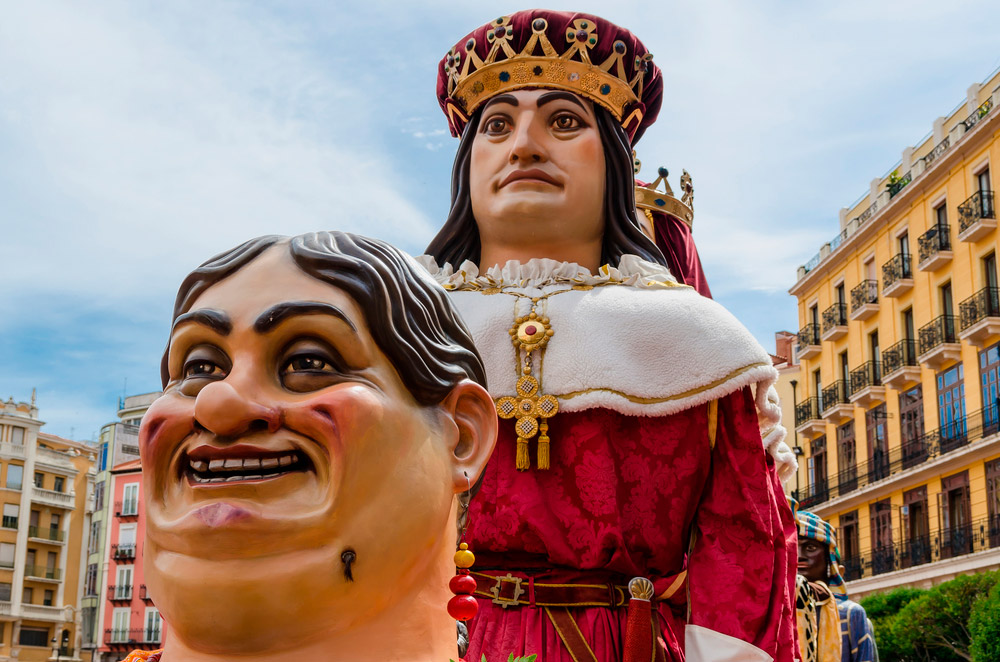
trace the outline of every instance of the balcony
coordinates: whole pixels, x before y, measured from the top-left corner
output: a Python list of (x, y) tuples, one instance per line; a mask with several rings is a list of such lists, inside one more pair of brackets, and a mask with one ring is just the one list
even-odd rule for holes
[(122, 601), (127, 602), (132, 600), (132, 585), (108, 585), (108, 599), (113, 602), (117, 602)]
[(64, 608), (42, 605), (22, 603), (20, 616), (25, 619), (42, 620), (62, 623), (65, 622), (66, 612)]
[(803, 360), (810, 359), (821, 354), (820, 333), (819, 325), (811, 323), (799, 330), (798, 335), (798, 359)]
[(824, 311), (822, 315), (822, 334), (821, 339), (824, 341), (834, 341), (846, 335), (848, 331), (847, 324), (847, 305), (844, 303), (836, 303)]
[(950, 226), (946, 224), (936, 224), (918, 238), (919, 252), (918, 269), (922, 271), (935, 271), (951, 261), (953, 254), (950, 242)]
[(851, 390), (850, 401), (854, 404), (867, 409), (871, 406), (885, 401), (885, 387), (882, 382), (882, 364), (877, 361), (869, 361), (850, 372), (850, 386)]
[(851, 311), (850, 318), (856, 321), (868, 319), (877, 313), (879, 309), (878, 296), (878, 282), (875, 280), (865, 280), (851, 290)]
[(139, 599), (146, 602), (151, 602), (152, 598), (148, 594), (146, 584), (141, 584), (139, 591)]
[(912, 256), (907, 253), (900, 253), (891, 259), (882, 266), (883, 280), (883, 295), (887, 297), (899, 297), (913, 288), (912, 265)]
[(918, 333), (919, 341), (919, 350), (918, 361), (923, 365), (935, 371), (951, 362), (961, 360), (961, 347), (956, 335), (956, 319), (954, 315), (941, 315), (930, 323), (920, 328)]
[(25, 450), (23, 444), (15, 444), (7, 442), (0, 442), (0, 458), (9, 459), (25, 459)]
[(130, 628), (126, 629), (112, 628), (105, 629), (105, 636), (104, 643), (112, 648), (125, 647), (143, 649), (148, 650), (152, 648), (158, 648), (162, 638), (162, 629), (158, 628)]
[(986, 236), (996, 228), (997, 224), (993, 192), (988, 190), (982, 190), (976, 192), (958, 207), (959, 215), (959, 240), (965, 242), (974, 242)]
[(883, 370), (882, 383), (886, 387), (901, 391), (908, 389), (920, 383), (921, 379), (921, 369), (917, 358), (916, 341), (912, 339), (905, 339), (893, 345), (882, 352), (882, 366)]
[(134, 559), (136, 555), (136, 547), (135, 543), (117, 543), (111, 545), (113, 559), (119, 560)]
[(847, 380), (839, 380), (822, 390), (822, 415), (824, 419), (838, 425), (852, 418), (854, 413), (854, 407), (849, 398), (849, 384)]
[(130, 518), (138, 516), (138, 504), (137, 499), (130, 499), (126, 501), (115, 501), (114, 505), (116, 517), (123, 518)]
[(25, 566), (25, 577), (33, 580), (58, 582), (62, 580), (61, 576), (61, 572), (58, 568), (43, 566)]
[(826, 422), (821, 415), (820, 399), (814, 396), (806, 399), (796, 404), (795, 411), (795, 428), (798, 433), (810, 438), (823, 434), (825, 432)]
[(34, 526), (29, 526), (28, 531), (29, 539), (38, 542), (42, 542), (56, 544), (65, 544), (65, 533), (59, 529), (45, 528)]
[(65, 493), (52, 490), (43, 489), (33, 485), (31, 499), (34, 502), (58, 508), (71, 509), (75, 509), (75, 495), (72, 493)]
[(987, 287), (960, 303), (960, 318), (961, 330), (958, 336), (979, 349), (984, 348), (992, 338), (1000, 334), (1000, 288), (994, 287)]

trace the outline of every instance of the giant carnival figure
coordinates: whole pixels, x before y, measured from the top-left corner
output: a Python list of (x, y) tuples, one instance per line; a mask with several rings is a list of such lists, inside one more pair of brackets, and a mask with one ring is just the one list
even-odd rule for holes
[(794, 612), (795, 524), (778, 480), (794, 468), (771, 385), (778, 378), (767, 353), (729, 312), (672, 276), (662, 253), (640, 230), (634, 194), (632, 146), (657, 115), (663, 90), (661, 74), (643, 45), (628, 31), (592, 15), (532, 10), (497, 19), (473, 31), (447, 53), (439, 68), (438, 97), (454, 134), (461, 137), (453, 171), (451, 214), (421, 260), (453, 297), (483, 356), (501, 425), (497, 444), (472, 507), (467, 540), (475, 553), (479, 613), (470, 625), (469, 660), (506, 658), (508, 654), (536, 654), (545, 662), (690, 661), (792, 661), (796, 650)]
[(353, 660), (443, 662), (456, 657), (456, 628), (448, 602), (476, 602), (469, 595), (453, 596), (455, 567), (472, 563), (469, 551), (456, 552), (457, 522), (463, 520), (469, 496), (491, 452), (496, 434), (496, 415), (477, 350), (443, 290), (413, 260), (384, 243), (342, 233), (324, 232), (292, 237), (263, 236), (213, 258), (186, 277), (177, 296), (169, 342), (162, 364), (163, 394), (143, 418), (140, 435), (147, 523), (144, 557), (148, 588), (170, 627), (163, 651), (133, 654), (127, 659), (178, 662)]
[(809, 511), (797, 511), (799, 557), (796, 601), (800, 648), (803, 662), (877, 662), (878, 656), (872, 625), (861, 605), (849, 599), (840, 569), (840, 555), (834, 530), (826, 521)]

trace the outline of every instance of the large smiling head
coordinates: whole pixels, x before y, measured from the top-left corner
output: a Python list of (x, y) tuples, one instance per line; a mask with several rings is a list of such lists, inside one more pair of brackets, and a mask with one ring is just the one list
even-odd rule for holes
[(148, 519), (145, 555), (150, 592), (180, 638), (214, 642), (229, 652), (266, 649), (294, 637), (299, 642), (333, 631), (363, 627), (402, 599), (439, 591), (441, 623), (446, 623), (447, 582), (455, 540), (455, 496), (477, 479), (492, 449), (496, 423), (480, 360), (469, 335), (441, 290), (407, 257), (383, 243), (340, 233), (316, 233), (293, 238), (265, 237), (247, 243), (206, 263), (187, 278), (178, 295), (171, 338), (163, 361), (164, 393), (143, 419), (141, 440)]

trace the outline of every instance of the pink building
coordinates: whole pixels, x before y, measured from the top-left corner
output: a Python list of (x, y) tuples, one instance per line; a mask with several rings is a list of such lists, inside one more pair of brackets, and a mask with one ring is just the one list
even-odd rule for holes
[(97, 659), (103, 662), (122, 660), (131, 651), (136, 649), (151, 650), (160, 648), (165, 632), (159, 613), (146, 591), (142, 562), (145, 521), (144, 506), (141, 496), (141, 465), (138, 459), (112, 467), (108, 493), (113, 499), (109, 513), (104, 565), (106, 581), (102, 583), (98, 632), (101, 636)]

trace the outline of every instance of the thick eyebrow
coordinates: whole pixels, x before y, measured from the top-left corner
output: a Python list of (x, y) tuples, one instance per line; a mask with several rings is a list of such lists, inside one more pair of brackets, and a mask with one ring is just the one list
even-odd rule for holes
[(586, 108), (577, 95), (566, 91), (556, 90), (540, 95), (537, 100), (536, 106), (540, 108), (545, 104), (557, 100), (566, 100), (576, 104), (582, 109), (586, 110)]
[(225, 312), (213, 309), (199, 309), (179, 315), (175, 319), (171, 328), (171, 335), (179, 325), (191, 322), (203, 325), (212, 329), (221, 335), (228, 336), (232, 329), (232, 322)]
[(330, 304), (310, 301), (295, 301), (279, 303), (267, 310), (258, 317), (254, 324), (254, 330), (259, 333), (266, 333), (284, 320), (293, 316), (313, 314), (320, 314), (332, 316), (345, 322), (356, 334), (358, 330), (356, 326), (348, 316), (339, 308)]
[(484, 107), (484, 111), (492, 105), (498, 103), (506, 103), (515, 107), (519, 105), (517, 98), (511, 94), (501, 94), (490, 99)]

